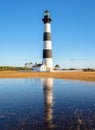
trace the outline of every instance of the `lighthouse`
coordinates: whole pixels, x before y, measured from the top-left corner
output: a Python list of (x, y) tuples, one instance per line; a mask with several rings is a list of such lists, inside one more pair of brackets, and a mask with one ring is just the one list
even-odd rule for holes
[(49, 11), (46, 10), (44, 13), (44, 18), (42, 20), (44, 24), (44, 28), (43, 41), (43, 61), (42, 59), (43, 62), (46, 66), (46, 70), (48, 71), (52, 71), (53, 70), (53, 66), (52, 53), (52, 48), (51, 33), (51, 25), (50, 24), (51, 20), (50, 16)]

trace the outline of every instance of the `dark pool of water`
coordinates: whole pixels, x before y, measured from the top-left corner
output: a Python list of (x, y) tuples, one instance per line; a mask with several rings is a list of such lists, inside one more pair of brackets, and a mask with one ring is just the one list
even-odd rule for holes
[(33, 79), (29, 78), (27, 79), (0, 79), (0, 130), (95, 130), (95, 82), (89, 82), (66, 80), (54, 79), (50, 78), (46, 79)]

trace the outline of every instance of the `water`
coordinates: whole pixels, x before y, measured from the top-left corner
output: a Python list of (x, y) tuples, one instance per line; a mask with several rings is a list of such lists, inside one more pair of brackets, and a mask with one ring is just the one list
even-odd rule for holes
[(95, 82), (89, 82), (66, 80), (54, 79), (50, 78), (36, 79), (26, 78), (28, 79), (0, 79), (0, 130), (95, 130)]

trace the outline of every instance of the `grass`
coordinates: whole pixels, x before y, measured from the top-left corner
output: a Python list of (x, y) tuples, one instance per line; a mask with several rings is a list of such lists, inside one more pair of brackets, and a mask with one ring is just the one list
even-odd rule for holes
[(1, 71), (0, 74), (0, 78), (44, 78), (42, 77), (46, 78), (50, 77), (55, 78), (66, 79), (79, 80), (94, 81), (95, 83), (95, 72), (24, 72), (10, 71)]

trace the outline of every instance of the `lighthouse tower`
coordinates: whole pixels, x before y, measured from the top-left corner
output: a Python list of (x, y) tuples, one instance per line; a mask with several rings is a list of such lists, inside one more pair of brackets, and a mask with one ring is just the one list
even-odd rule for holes
[(46, 10), (44, 13), (44, 18), (42, 20), (44, 24), (44, 28), (43, 41), (43, 63), (45, 64), (48, 71), (52, 71), (53, 69), (52, 53), (52, 49), (51, 34), (51, 28), (50, 24), (51, 20), (49, 12)]

